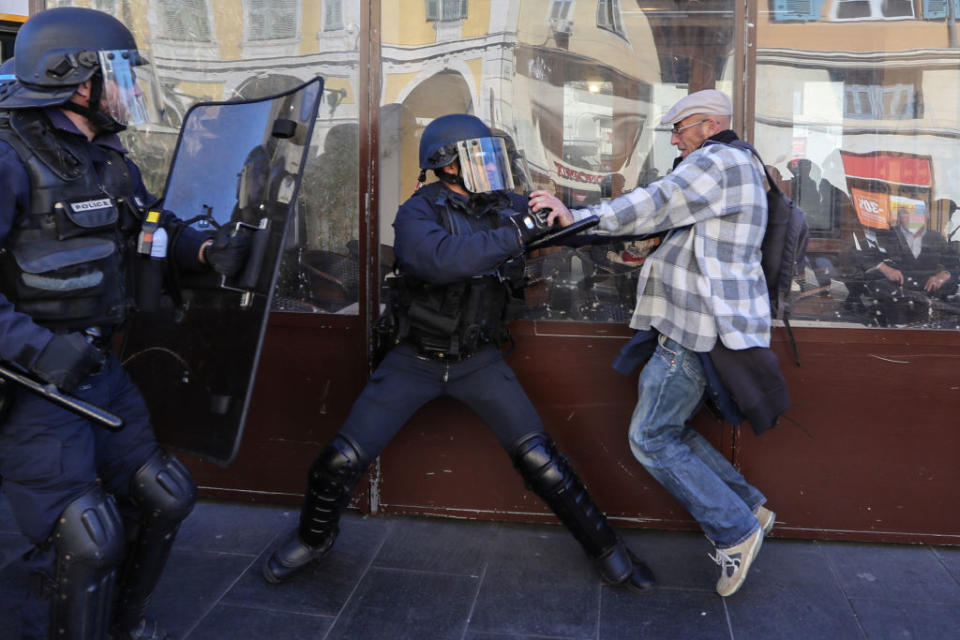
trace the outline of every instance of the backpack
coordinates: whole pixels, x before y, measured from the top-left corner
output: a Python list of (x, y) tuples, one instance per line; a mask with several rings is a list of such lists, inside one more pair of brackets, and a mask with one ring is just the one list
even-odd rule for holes
[(768, 220), (761, 246), (761, 264), (768, 290), (772, 317), (781, 317), (787, 330), (795, 363), (800, 366), (798, 351), (789, 321), (791, 309), (790, 292), (794, 277), (804, 272), (808, 240), (808, 226), (804, 212), (783, 192), (770, 174), (758, 152), (747, 141), (735, 140), (726, 144), (752, 152), (763, 167), (769, 187), (766, 193), (768, 208)]

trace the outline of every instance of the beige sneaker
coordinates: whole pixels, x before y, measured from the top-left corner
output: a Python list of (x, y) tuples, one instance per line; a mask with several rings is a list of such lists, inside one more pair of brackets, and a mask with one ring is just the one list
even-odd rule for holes
[(753, 511), (753, 513), (760, 523), (764, 536), (768, 536), (775, 523), (775, 513), (761, 505)]
[(734, 546), (722, 549), (716, 548), (716, 556), (710, 556), (721, 568), (721, 574), (716, 587), (717, 592), (722, 596), (726, 597), (735, 593), (740, 587), (745, 579), (750, 566), (758, 553), (763, 540), (763, 530), (761, 526), (746, 540)]

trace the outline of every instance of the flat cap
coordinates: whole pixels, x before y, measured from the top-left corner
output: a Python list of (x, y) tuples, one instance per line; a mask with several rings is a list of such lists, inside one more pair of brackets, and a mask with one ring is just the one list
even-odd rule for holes
[(700, 91), (687, 95), (672, 106), (662, 118), (661, 125), (673, 125), (694, 114), (717, 115), (732, 115), (733, 111), (732, 103), (728, 96), (719, 90), (711, 89)]

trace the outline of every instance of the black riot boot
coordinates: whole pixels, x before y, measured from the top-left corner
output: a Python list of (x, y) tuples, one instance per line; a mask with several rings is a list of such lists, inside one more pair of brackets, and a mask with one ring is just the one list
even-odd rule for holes
[(164, 640), (170, 636), (154, 621), (144, 617), (144, 613), (164, 568), (181, 522), (189, 515), (196, 501), (196, 484), (186, 467), (177, 459), (158, 449), (135, 474), (131, 482), (130, 497), (136, 507), (137, 519), (127, 525), (130, 541), (121, 576), (118, 601), (112, 627), (112, 640)]
[(342, 435), (336, 435), (314, 462), (309, 472), (307, 489), (301, 513), (299, 528), (290, 533), (285, 540), (265, 561), (262, 568), (265, 581), (275, 584), (280, 583), (308, 564), (328, 555), (339, 532), (338, 524), (341, 512), (348, 505), (354, 489), (369, 464), (369, 460), (353, 441)]
[(544, 432), (535, 432), (521, 438), (513, 448), (511, 455), (515, 466), (525, 480), (526, 486), (543, 499), (591, 557), (602, 579), (609, 584), (625, 586), (636, 592), (654, 587), (655, 579), (650, 569), (634, 555), (609, 524), (605, 516), (593, 502), (586, 488), (570, 466), (565, 457), (558, 452), (553, 439)]

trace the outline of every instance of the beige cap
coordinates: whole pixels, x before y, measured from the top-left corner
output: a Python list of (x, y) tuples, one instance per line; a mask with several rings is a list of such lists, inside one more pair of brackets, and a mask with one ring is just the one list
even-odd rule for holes
[(687, 95), (672, 106), (662, 118), (661, 125), (675, 124), (692, 115), (698, 114), (713, 115), (732, 115), (733, 111), (732, 103), (728, 96), (719, 90), (711, 89), (700, 91)]

